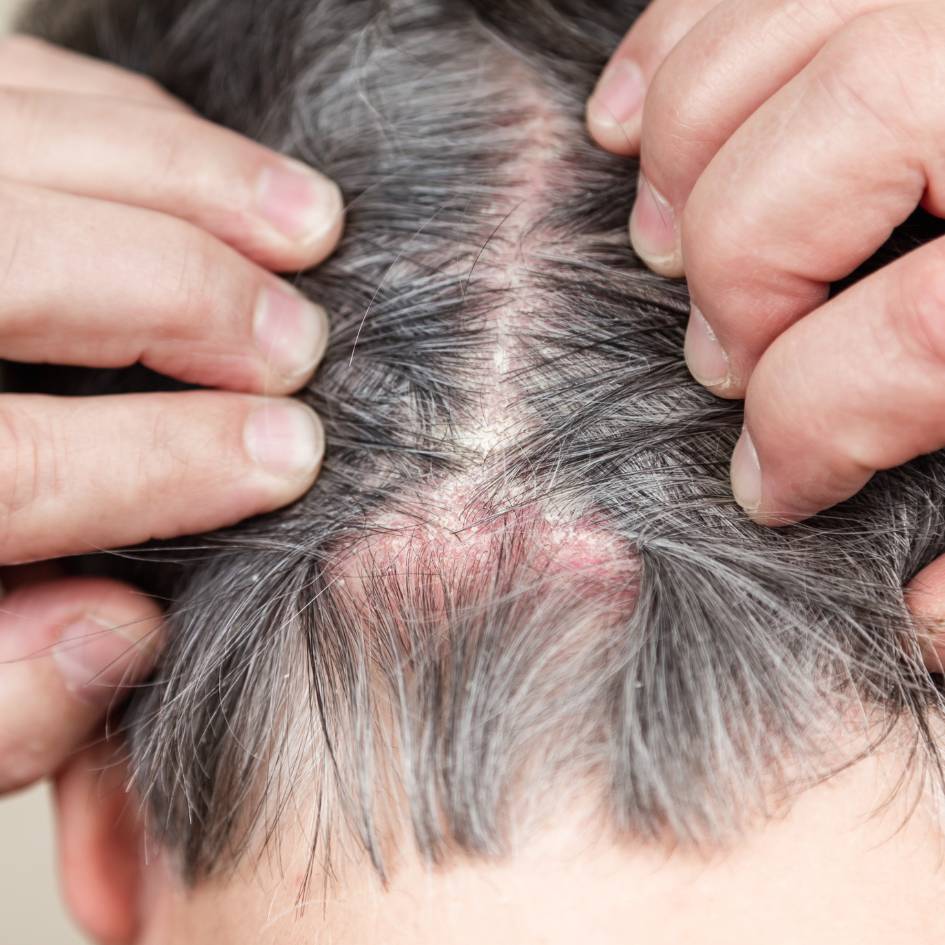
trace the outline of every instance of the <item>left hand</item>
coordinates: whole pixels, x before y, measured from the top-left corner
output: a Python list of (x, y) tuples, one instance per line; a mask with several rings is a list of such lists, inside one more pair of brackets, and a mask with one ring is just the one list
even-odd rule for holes
[(161, 646), (164, 629), (158, 604), (131, 586), (99, 578), (64, 578), (55, 564), (11, 565), (205, 531), (283, 506), (307, 491), (316, 476), (324, 442), (314, 414), (284, 397), (307, 384), (327, 341), (326, 317), (270, 271), (296, 272), (321, 262), (334, 248), (343, 227), (342, 194), (321, 175), (201, 118), (145, 77), (23, 36), (0, 40), (0, 354), (11, 361), (116, 368), (139, 362), (182, 382), (216, 389), (101, 397), (39, 397), (3, 392), (0, 398), (0, 566), (0, 714), (0, 796), (53, 774), (101, 730), (102, 722), (133, 686), (145, 684)]

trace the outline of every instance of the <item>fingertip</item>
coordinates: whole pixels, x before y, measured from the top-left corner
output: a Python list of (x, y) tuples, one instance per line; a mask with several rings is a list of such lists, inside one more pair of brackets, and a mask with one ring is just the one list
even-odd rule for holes
[(681, 278), (684, 274), (684, 268), (678, 220), (674, 207), (652, 184), (642, 170), (638, 176), (637, 192), (629, 222), (629, 238), (635, 253), (653, 272), (671, 278)]
[(757, 524), (769, 527), (782, 527), (794, 524), (815, 513), (818, 510), (803, 511), (786, 505), (775, 498), (770, 484), (766, 482), (762, 465), (755, 442), (747, 428), (744, 426), (731, 459), (731, 482), (734, 499), (746, 514)]
[(752, 510), (744, 510), (750, 519), (756, 524), (769, 528), (782, 528), (797, 524), (805, 519), (817, 513), (812, 511), (807, 513), (792, 511), (783, 508), (773, 511), (766, 508), (757, 508)]
[(640, 150), (641, 132), (641, 122), (637, 120), (624, 125), (617, 123), (608, 117), (602, 117), (600, 113), (592, 111), (594, 105), (589, 101), (586, 113), (586, 128), (593, 142), (606, 151), (616, 156), (630, 158), (638, 156)]
[(285, 157), (266, 163), (259, 175), (256, 191), (256, 205), (258, 213), (268, 226), (277, 258), (272, 266), (280, 271), (306, 269), (323, 261), (335, 250), (343, 231), (345, 211), (341, 190), (335, 182), (298, 161)]
[(646, 92), (646, 81), (641, 67), (632, 59), (621, 57), (612, 60), (602, 75), (586, 106), (586, 123), (591, 137), (604, 149), (621, 156), (630, 156), (638, 153), (642, 121), (642, 113)]
[(312, 486), (320, 471), (325, 449), (325, 436), (324, 429), (317, 414), (298, 400), (285, 399), (266, 401), (249, 412), (244, 429), (244, 446), (251, 460), (267, 477), (273, 491), (274, 508), (298, 498)]
[(731, 464), (731, 483), (735, 500), (743, 510), (749, 513), (756, 513), (760, 510), (762, 499), (762, 475), (759, 457), (752, 438), (746, 427), (742, 431), (733, 453)]
[(731, 380), (731, 364), (728, 356), (711, 326), (699, 308), (693, 303), (686, 333), (684, 347), (684, 356), (691, 375), (698, 383), (716, 393), (722, 393), (729, 387)]
[(326, 353), (329, 337), (329, 319), (325, 309), (313, 303), (286, 283), (274, 280), (273, 284), (264, 285), (258, 297), (253, 320), (253, 331), (255, 343), (262, 360), (263, 369), (259, 388), (261, 392), (271, 395), (289, 394), (302, 388), (311, 378)]

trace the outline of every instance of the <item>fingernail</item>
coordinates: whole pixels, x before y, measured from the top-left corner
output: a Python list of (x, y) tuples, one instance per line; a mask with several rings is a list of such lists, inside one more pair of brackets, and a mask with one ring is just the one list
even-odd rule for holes
[(312, 411), (297, 401), (286, 400), (267, 404), (253, 411), (247, 420), (244, 432), (245, 445), (249, 454), (256, 463), (270, 472), (285, 477), (296, 478), (312, 473), (319, 465), (322, 459), (324, 438), (320, 422)]
[(638, 182), (637, 194), (630, 221), (630, 236), (635, 252), (649, 267), (658, 273), (670, 276), (682, 275), (681, 254), (674, 210), (667, 200), (653, 187), (641, 172)]
[(263, 217), (281, 233), (292, 241), (304, 244), (315, 242), (333, 227), (343, 210), (343, 203), (340, 191), (336, 184), (297, 161), (284, 160), (264, 168), (260, 178), (258, 193), (258, 206)]
[(730, 363), (727, 355), (709, 324), (699, 309), (693, 304), (685, 340), (685, 357), (690, 372), (697, 382), (707, 387), (725, 387), (729, 381)]
[(760, 508), (762, 495), (762, 474), (757, 452), (747, 428), (743, 428), (742, 433), (734, 451), (731, 464), (731, 478), (734, 497), (737, 503), (747, 512), (755, 512)]
[(591, 121), (603, 128), (610, 128), (627, 123), (640, 112), (644, 101), (646, 90), (644, 75), (637, 63), (629, 59), (620, 59), (612, 62), (605, 70), (588, 103), (588, 115)]
[(87, 702), (108, 704), (114, 699), (116, 690), (131, 684), (142, 677), (151, 667), (157, 645), (157, 629), (152, 617), (148, 628), (138, 624), (117, 625), (95, 615), (86, 615), (65, 627), (53, 652), (53, 658), (69, 690)]
[(268, 367), (290, 381), (309, 377), (325, 353), (329, 334), (327, 313), (287, 286), (281, 287), (266, 286), (262, 289), (257, 304), (254, 321), (255, 341)]

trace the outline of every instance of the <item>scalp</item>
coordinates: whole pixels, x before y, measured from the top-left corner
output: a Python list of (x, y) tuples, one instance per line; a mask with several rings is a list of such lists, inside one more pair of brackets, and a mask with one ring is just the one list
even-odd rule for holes
[[(852, 502), (808, 524), (774, 533), (749, 524), (731, 500), (726, 463), (741, 426), (740, 406), (718, 401), (690, 381), (681, 355), (688, 300), (684, 286), (647, 273), (626, 247), (634, 168), (591, 147), (582, 132), (583, 103), (601, 66), (641, 4), (574, 0), (282, 0), (264, 5), (233, 0), (145, 0), (130, 6), (117, 1), (52, 13), (52, 36), (148, 73), (206, 114), (307, 161), (341, 183), (350, 225), (337, 256), (295, 282), (331, 312), (334, 336), (324, 366), (304, 396), (323, 416), (329, 445), (323, 476), (298, 505), (182, 548), (148, 550), (142, 575), (170, 598), (171, 644), (154, 684), (134, 698), (126, 719), (136, 780), (158, 834), (194, 879), (225, 871), (275, 836), (298, 796), (317, 798), (303, 811), (317, 856), (329, 862), (342, 836), (367, 849), (379, 870), (390, 869), (390, 835), (404, 828), (431, 861), (455, 854), (496, 855), (528, 811), (576, 783), (591, 784), (610, 827), (637, 840), (720, 844), (769, 810), (772, 785), (789, 794), (852, 760), (839, 734), (854, 705), (887, 722), (870, 740), (901, 723), (914, 740), (913, 764), (935, 770), (938, 755), (926, 725), (941, 701), (913, 646), (901, 590), (904, 581), (942, 551), (945, 466), (937, 455), (883, 476)], [(93, 389), (127, 389), (141, 378), (98, 374)]]

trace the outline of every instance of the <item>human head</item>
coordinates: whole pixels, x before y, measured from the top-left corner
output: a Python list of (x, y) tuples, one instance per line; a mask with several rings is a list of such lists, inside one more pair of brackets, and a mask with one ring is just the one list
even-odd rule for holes
[[(196, 902), (192, 916), (261, 876), (283, 876), (283, 894), (340, 901), (379, 877), (395, 885), (428, 863), (477, 887), (489, 869), (512, 869), (523, 845), (578, 864), (575, 824), (592, 825), (613, 856), (612, 871), (628, 846), (640, 870), (674, 847), (672, 875), (699, 852), (736, 848), (805, 789), (868, 753), (870, 765), (916, 772), (914, 797), (935, 765), (939, 692), (916, 655), (900, 592), (905, 579), (941, 552), (942, 460), (934, 456), (877, 479), (859, 498), (809, 524), (774, 533), (749, 524), (730, 499), (724, 463), (740, 428), (739, 410), (689, 383), (681, 356), (686, 289), (644, 271), (627, 248), (624, 226), (632, 196), (632, 166), (592, 149), (580, 127), (581, 106), (603, 61), (641, 6), (631, 2), (439, 0), (115, 1), (49, 5), (45, 27), (52, 37), (149, 73), (204, 113), (311, 163), (339, 181), (349, 201), (349, 234), (334, 261), (294, 281), (332, 313), (335, 337), (324, 367), (305, 395), (325, 420), (330, 451), (318, 486), (295, 507), (187, 545), (141, 552), (141, 577), (170, 601), (168, 653), (152, 684), (136, 693), (121, 721), (128, 745), (127, 768), (165, 874), (194, 897), (153, 892), (161, 903)], [(65, 381), (89, 391), (159, 383), (131, 372)], [(78, 775), (63, 778), (64, 824), (82, 822)], [(874, 785), (853, 778), (861, 807)], [(797, 835), (814, 839), (816, 816)]]

